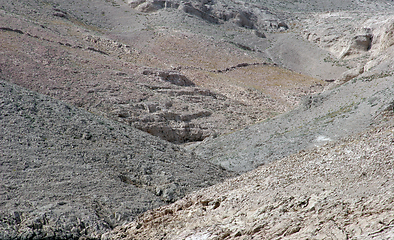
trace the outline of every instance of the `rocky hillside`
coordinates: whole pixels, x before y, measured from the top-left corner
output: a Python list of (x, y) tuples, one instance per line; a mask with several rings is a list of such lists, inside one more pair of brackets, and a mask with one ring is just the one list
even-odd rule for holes
[(14, 1), (0, 0), (0, 176), (0, 239), (310, 239), (394, 239), (392, 199), (394, 72), (393, 55), (394, 7), (391, 1), (353, 0), (244, 1), (176, 0), (60, 0)]
[(39, 94), (26, 90), (1, 80), (0, 85), (1, 162), (0, 169), (1, 182), (0, 239), (58, 239), (99, 238), (101, 234), (126, 221), (130, 221), (139, 214), (149, 209), (173, 202), (191, 191), (214, 184), (233, 175), (214, 165), (188, 153), (177, 146), (130, 127), (109, 120)]

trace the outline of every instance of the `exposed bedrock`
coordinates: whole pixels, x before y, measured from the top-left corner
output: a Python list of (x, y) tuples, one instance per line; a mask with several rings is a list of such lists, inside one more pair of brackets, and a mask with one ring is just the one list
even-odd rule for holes
[(227, 22), (232, 22), (238, 26), (250, 29), (255, 29), (267, 31), (282, 31), (288, 29), (289, 27), (281, 17), (271, 12), (267, 8), (260, 5), (248, 4), (244, 5), (240, 4), (226, 4), (222, 2), (216, 2), (208, 0), (195, 1), (161, 0), (130, 0), (129, 5), (130, 7), (142, 12), (149, 13), (157, 11), (161, 9), (170, 8), (177, 9), (191, 15), (198, 17), (211, 23), (217, 24)]

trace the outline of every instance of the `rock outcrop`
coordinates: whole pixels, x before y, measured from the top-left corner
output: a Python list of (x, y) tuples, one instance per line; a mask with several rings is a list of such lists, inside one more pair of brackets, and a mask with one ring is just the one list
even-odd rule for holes
[(229, 1), (218, 2), (207, 0), (198, 1), (158, 0), (132, 0), (127, 4), (132, 8), (145, 13), (149, 13), (168, 8), (176, 9), (215, 24), (222, 24), (228, 22), (234, 23), (237, 26), (249, 29), (256, 29), (260, 31), (265, 31), (274, 32), (287, 30), (290, 27), (285, 22), (283, 17), (272, 12), (262, 5), (248, 3), (244, 4), (240, 3), (236, 3)]
[[(386, 11), (382, 11), (377, 14), (374, 12), (344, 12), (322, 13), (315, 14), (312, 18), (308, 18), (303, 21), (305, 27), (303, 31), (306, 39), (315, 43), (331, 52), (337, 59), (330, 60), (339, 64), (347, 64), (353, 67), (362, 65), (366, 72), (386, 60), (392, 57), (390, 48), (393, 44), (392, 38), (393, 26), (393, 14), (389, 7)], [(340, 62), (344, 60), (347, 62)]]
[(164, 81), (166, 81), (178, 86), (195, 86), (195, 84), (185, 76), (175, 71), (162, 71), (151, 69), (146, 69), (148, 70), (144, 70), (142, 74), (145, 75), (151, 75), (156, 76), (163, 80)]

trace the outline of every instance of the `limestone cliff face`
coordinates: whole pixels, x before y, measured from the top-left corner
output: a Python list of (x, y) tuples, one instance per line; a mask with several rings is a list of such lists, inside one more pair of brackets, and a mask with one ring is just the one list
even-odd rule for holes
[(326, 61), (336, 61), (343, 59), (347, 62), (348, 67), (352, 69), (337, 79), (336, 85), (341, 84), (361, 74), (365, 71), (371, 70), (386, 61), (392, 60), (393, 30), (393, 12), (389, 9), (374, 10), (368, 11), (349, 11), (325, 13), (316, 13), (302, 20), (303, 26), (304, 37), (308, 40), (331, 52), (334, 58), (327, 58)]

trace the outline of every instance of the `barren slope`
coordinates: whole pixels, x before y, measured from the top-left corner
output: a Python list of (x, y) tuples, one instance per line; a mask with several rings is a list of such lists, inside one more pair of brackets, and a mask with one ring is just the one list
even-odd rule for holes
[(392, 107), (394, 100), (394, 91), (393, 76), (372, 75), (358, 78), (332, 90), (307, 98), (301, 106), (294, 110), (274, 118), (248, 127), (236, 132), (216, 138), (207, 139), (191, 150), (208, 160), (229, 169), (242, 172), (250, 170), (262, 164), (277, 160), (306, 148), (313, 147), (329, 141), (333, 141), (364, 130), (372, 124), (374, 120), (384, 110)]

